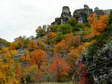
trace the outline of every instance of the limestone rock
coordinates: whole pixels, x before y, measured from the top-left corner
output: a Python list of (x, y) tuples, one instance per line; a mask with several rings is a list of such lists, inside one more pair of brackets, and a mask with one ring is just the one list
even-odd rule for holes
[(80, 22), (82, 19), (82, 22), (87, 22), (87, 18), (92, 12), (93, 14), (93, 10), (91, 8), (90, 9), (88, 5), (84, 5), (84, 8), (75, 10), (73, 14), (73, 18), (74, 17)]
[(68, 19), (72, 17), (70, 10), (68, 6), (64, 6), (62, 9), (62, 12), (60, 17), (56, 18), (55, 17), (55, 21), (51, 24), (66, 24), (68, 20)]
[(64, 6), (62, 9), (61, 18), (70, 18), (71, 17), (71, 13), (70, 10), (68, 6)]
[(99, 15), (97, 16), (105, 14), (104, 11), (105, 10), (102, 10), (97, 7), (95, 8), (94, 9), (94, 13), (96, 13), (96, 15)]
[(93, 13), (97, 13), (95, 14), (99, 16), (100, 15), (106, 14), (110, 14), (112, 10), (112, 9), (105, 10), (99, 9), (100, 8), (96, 7), (93, 12), (93, 9), (89, 8), (89, 6), (85, 4), (84, 7), (85, 8), (77, 9), (73, 12), (73, 15), (71, 15), (71, 12), (69, 7), (67, 6), (63, 6), (61, 16), (54, 19), (56, 20), (52, 23), (50, 24), (54, 25), (59, 24), (65, 24), (69, 22), (67, 21), (71, 18), (76, 18), (77, 22), (81, 23), (86, 22), (88, 22), (87, 17), (91, 15)]

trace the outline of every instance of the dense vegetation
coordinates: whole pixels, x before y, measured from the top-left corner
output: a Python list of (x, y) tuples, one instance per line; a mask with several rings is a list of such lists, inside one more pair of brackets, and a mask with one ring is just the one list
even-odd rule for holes
[[(82, 82), (85, 80), (88, 80), (92, 78), (90, 76), (85, 78), (86, 79), (81, 79), (81, 75), (85, 69), (81, 69), (84, 68), (79, 62), (80, 60), (85, 62), (85, 65), (87, 68), (88, 73), (92, 73), (91, 67), (93, 62), (93, 58), (97, 51), (103, 47), (103, 45), (107, 43), (112, 40), (112, 33), (111, 35), (112, 29), (112, 15), (102, 15), (98, 16), (95, 14), (93, 14), (88, 17), (88, 23), (81, 23), (77, 22), (75, 18), (71, 18), (69, 19), (67, 24), (53, 25), (51, 25), (46, 29), (40, 26), (38, 27), (36, 31), (37, 35), (36, 37), (31, 37), (27, 38), (21, 36), (16, 38), (14, 42), (9, 43), (3, 40), (1, 41), (0, 39), (0, 45), (1, 43), (4, 47), (0, 47), (0, 84), (29, 84), (39, 82), (63, 82), (75, 80), (75, 82), (79, 82), (83, 84)], [(96, 60), (100, 60), (100, 57), (99, 59)], [(91, 84), (93, 83), (88, 83)]]

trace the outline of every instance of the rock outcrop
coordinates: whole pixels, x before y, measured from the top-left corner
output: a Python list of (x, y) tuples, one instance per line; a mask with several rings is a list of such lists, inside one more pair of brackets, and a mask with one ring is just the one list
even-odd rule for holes
[(95, 9), (94, 7), (94, 13), (96, 13), (96, 15), (110, 14), (112, 10), (112, 9), (103, 10), (98, 8), (97, 6)]
[(71, 18), (76, 18), (77, 22), (81, 23), (86, 22), (88, 22), (87, 18), (90, 14), (95, 13), (97, 13), (95, 14), (99, 16), (100, 15), (106, 14), (110, 14), (110, 13), (112, 9), (105, 10), (99, 9), (97, 6), (94, 10), (94, 12), (92, 8), (91, 7), (90, 9), (88, 5), (84, 5), (84, 8), (78, 9), (76, 9), (73, 13), (73, 15), (71, 15), (71, 12), (69, 7), (68, 6), (64, 6), (62, 9), (62, 12), (60, 17), (54, 19), (56, 20), (52, 23), (50, 24), (54, 25), (59, 24), (65, 24), (69, 22), (67, 21)]
[(79, 23), (80, 22), (87, 22), (87, 18), (92, 12), (93, 14), (93, 10), (91, 8), (90, 9), (88, 5), (84, 5), (84, 8), (75, 10), (73, 14), (73, 17), (77, 19)]
[(102, 10), (97, 7), (94, 9), (94, 13), (97, 13), (95, 14), (99, 16), (100, 15), (104, 15), (105, 14), (103, 10)]
[(60, 17), (59, 18), (55, 18), (55, 21), (51, 24), (66, 24), (68, 20), (68, 19), (72, 17), (70, 10), (68, 6), (64, 6), (62, 9), (62, 12)]

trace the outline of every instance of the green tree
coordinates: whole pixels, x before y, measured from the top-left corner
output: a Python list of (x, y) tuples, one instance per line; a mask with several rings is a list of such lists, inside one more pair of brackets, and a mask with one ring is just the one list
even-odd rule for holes
[(76, 23), (77, 25), (77, 22), (75, 18), (70, 18), (68, 21), (69, 24), (71, 24), (71, 26), (75, 26)]
[(58, 31), (63, 33), (64, 34), (71, 33), (72, 31), (72, 26), (69, 24), (62, 24), (58, 27)]

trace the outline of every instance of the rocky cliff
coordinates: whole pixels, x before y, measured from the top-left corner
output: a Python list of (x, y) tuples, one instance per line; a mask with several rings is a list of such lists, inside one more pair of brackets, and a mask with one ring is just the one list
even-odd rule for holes
[(111, 9), (105, 10), (99, 9), (97, 6), (94, 10), (94, 12), (92, 8), (89, 8), (89, 6), (85, 4), (83, 8), (74, 10), (73, 14), (71, 14), (70, 8), (67, 6), (63, 6), (61, 16), (54, 19), (56, 20), (50, 24), (54, 25), (63, 24), (67, 24), (69, 19), (72, 18), (76, 18), (77, 22), (83, 23), (84, 22), (88, 22), (87, 19), (87, 18), (90, 14), (95, 13), (99, 16), (100, 15), (106, 14), (110, 14)]

